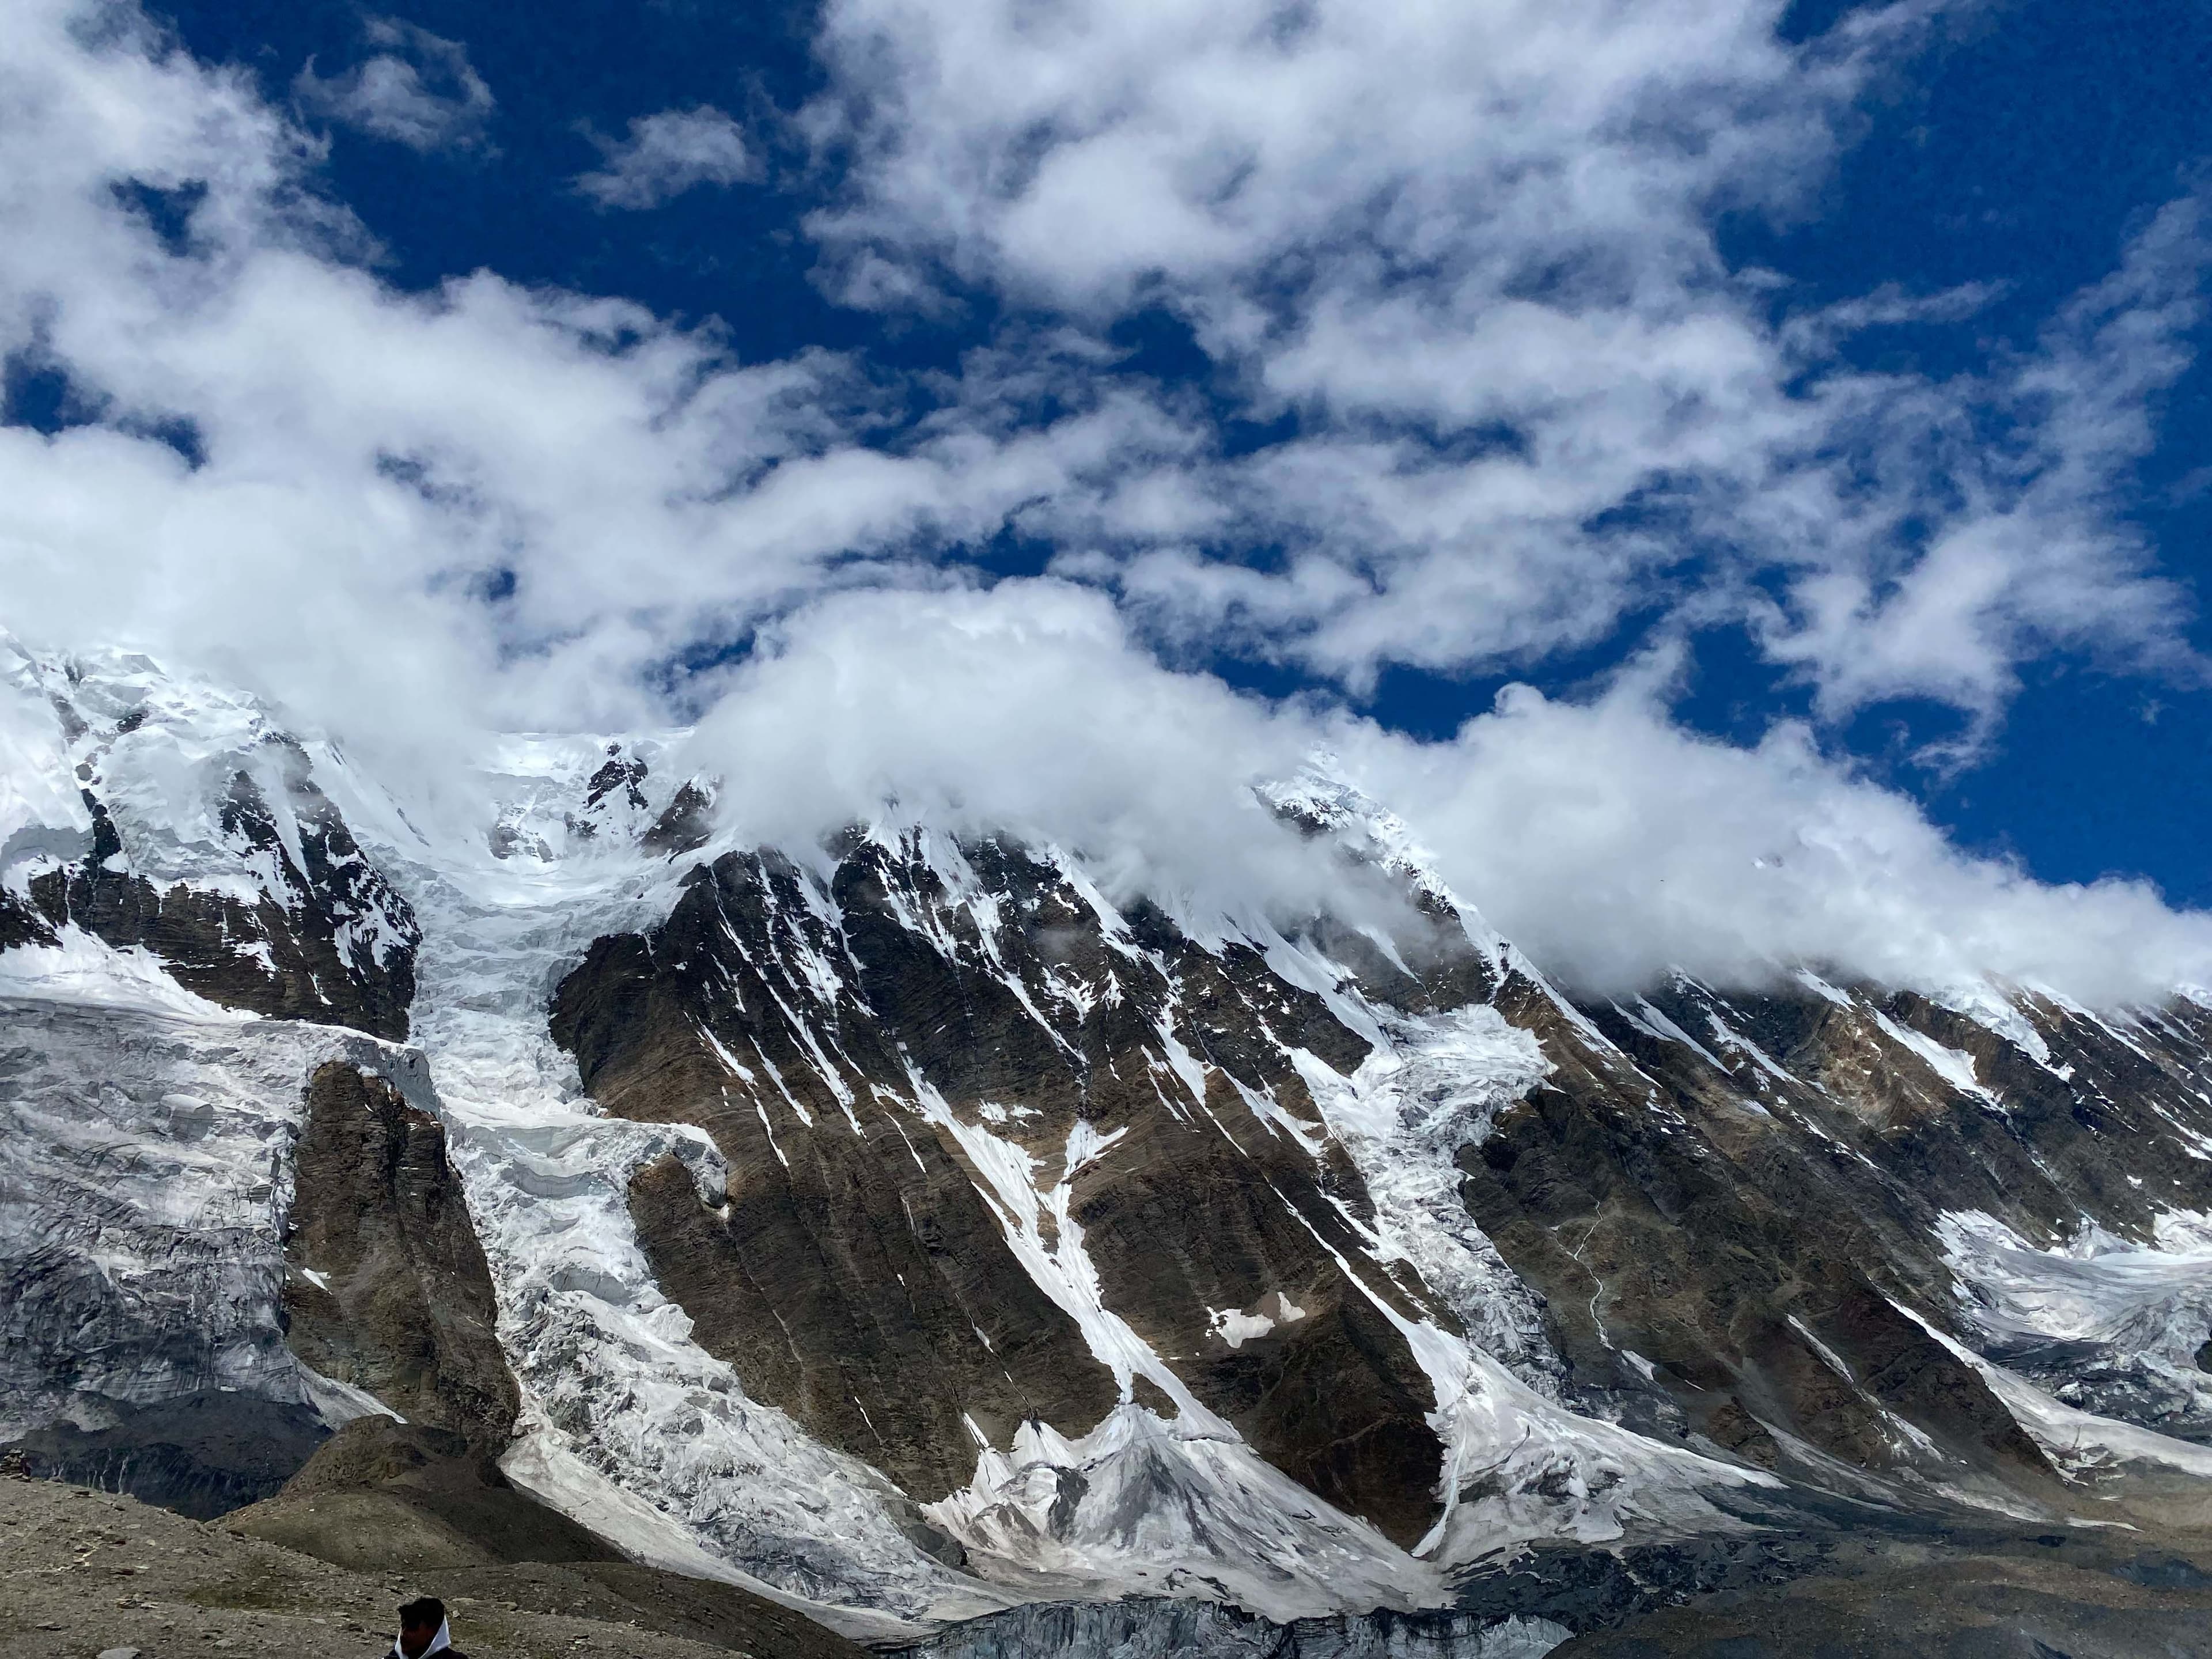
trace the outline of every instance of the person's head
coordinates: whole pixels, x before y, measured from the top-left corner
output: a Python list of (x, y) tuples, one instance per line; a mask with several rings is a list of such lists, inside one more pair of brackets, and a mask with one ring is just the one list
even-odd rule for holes
[(447, 1614), (441, 1601), (427, 1596), (405, 1603), (398, 1609), (400, 1624), (398, 1644), (401, 1653), (416, 1659), (428, 1651), (445, 1622)]

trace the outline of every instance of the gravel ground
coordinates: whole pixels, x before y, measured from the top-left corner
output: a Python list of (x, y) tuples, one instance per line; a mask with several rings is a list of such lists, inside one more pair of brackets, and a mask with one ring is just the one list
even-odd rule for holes
[[(433, 1571), (409, 1578), (355, 1571), (123, 1498), (46, 1481), (0, 1479), (0, 1659), (90, 1659), (115, 1648), (137, 1648), (142, 1659), (225, 1653), (373, 1658), (389, 1650), (398, 1604), (419, 1594), (438, 1595), (448, 1603), (454, 1642), (473, 1659), (556, 1659), (561, 1656), (624, 1656), (631, 1659), (726, 1659), (734, 1651), (761, 1659), (864, 1651), (804, 1622), (750, 1648), (641, 1627), (647, 1621), (708, 1629), (715, 1587), (699, 1587), (697, 1606), (651, 1607), (626, 1601), (582, 1568), (532, 1565)], [(550, 1608), (587, 1609), (586, 1617)]]

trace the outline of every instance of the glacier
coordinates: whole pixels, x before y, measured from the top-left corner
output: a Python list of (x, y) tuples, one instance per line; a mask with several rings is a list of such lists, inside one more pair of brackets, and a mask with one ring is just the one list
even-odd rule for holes
[[(871, 1080), (836, 1035), (866, 1002), (830, 854), (793, 848), (778, 982), (830, 1123), (763, 1052), (696, 1028), (732, 1098), (750, 1098), (773, 1159), (870, 1116), (941, 1146), (967, 1176), (1013, 1262), (1073, 1326), (1118, 1398), (1097, 1422), (1020, 1421), (996, 1439), (974, 1419), (967, 1484), (922, 1499), (757, 1393), (659, 1283), (632, 1206), (641, 1172), (674, 1161), (702, 1212), (727, 1213), (729, 1152), (697, 1124), (610, 1114), (549, 1027), (549, 1002), (598, 940), (650, 933), (733, 842), (668, 830), (714, 787), (682, 773), (683, 732), (508, 737), (482, 762), (483, 822), (445, 836), (328, 741), (295, 734), (252, 699), (124, 653), (44, 659), (15, 647), (0, 692), (0, 889), (31, 931), (0, 952), (0, 1267), (10, 1285), (0, 1440), (58, 1423), (97, 1433), (137, 1407), (208, 1392), (269, 1402), (334, 1425), (381, 1405), (306, 1369), (283, 1342), (283, 1235), (304, 1079), (332, 1058), (382, 1075), (443, 1127), (498, 1297), (498, 1338), (524, 1401), (508, 1478), (642, 1561), (744, 1585), (860, 1638), (967, 1651), (943, 1632), (1121, 1598), (1175, 1597), (1293, 1622), (1450, 1607), (1459, 1573), (1541, 1541), (1603, 1545), (1743, 1531), (1741, 1495), (1782, 1492), (1784, 1476), (1712, 1439), (1629, 1422), (1610, 1401), (1662, 1388), (1664, 1368), (1609, 1335), (1604, 1278), (1588, 1298), (1595, 1358), (1563, 1351), (1544, 1298), (1469, 1212), (1467, 1160), (1568, 1064), (1639, 1109), (1655, 1139), (1791, 1133), (1816, 1158), (1875, 1168), (1865, 1079), (1891, 1067), (1915, 1101), (1964, 1103), (2007, 1121), (2021, 1100), (2014, 1063), (2063, 1089), (2078, 1080), (2057, 1050), (2078, 1028), (2158, 1074), (2152, 1109), (2184, 1139), (2204, 1133), (2154, 1014), (2094, 1016), (2031, 988), (1950, 987), (1931, 1012), (1802, 970), (1807, 1003), (1847, 1030), (1856, 1072), (1789, 1059), (1775, 1018), (1688, 980), (1602, 1010), (1565, 995), (1442, 883), (1407, 827), (1322, 763), (1261, 793), (1273, 811), (1410, 891), (1429, 934), (1294, 926), (1262, 915), (1170, 914), (1178, 958), (1065, 848), (1027, 848), (1106, 967), (1018, 957), (1020, 900), (957, 840), (892, 814), (853, 834), (924, 887), (885, 886), (879, 899), (916, 946), (993, 981), (1070, 1066), (1084, 1021), (1158, 999), (1140, 1051), (1151, 1096), (1170, 1119), (1307, 1168), (1325, 1196), (1350, 1172), (1358, 1194), (1322, 1218), (1273, 1197), (1419, 1367), (1437, 1451), (1426, 1535), (1399, 1540), (1279, 1470), (1191, 1383), (1149, 1310), (1121, 1304), (1086, 1243), (1077, 1188), (1130, 1151), (1127, 1127), (1048, 1124), (1020, 1099), (952, 1100), (917, 1061)], [(2194, 1474), (2212, 1401), (2212, 1228), (2199, 1210), (2157, 1206), (2130, 1237), (2085, 1216), (2056, 1244), (1978, 1207), (1947, 1210), (1929, 1237), (1949, 1275), (1947, 1310), (1899, 1279), (1890, 1301), (1970, 1369), (2063, 1474), (2133, 1458)], [(344, 1024), (342, 987), (283, 1018), (196, 994), (155, 951), (33, 915), (33, 884), (82, 865), (101, 820), (114, 826), (113, 872), (234, 902), (226, 916), (329, 913), (348, 972), (410, 975), (404, 1040)], [(1273, 1082), (1258, 1082), (1197, 1039), (1190, 962), (1253, 962), (1355, 1038), (1362, 1056), (1340, 1066), (1261, 1015)], [(1306, 1322), (1305, 1291), (1279, 1283), (1205, 1313), (1212, 1340), (1240, 1356)], [(1451, 1653), (1535, 1654), (1568, 1633), (1540, 1621), (1459, 1632)], [(1483, 998), (1427, 1000), (1417, 943), (1488, 988)], [(1837, 1334), (1792, 1314), (1793, 1340), (1863, 1395)], [(1941, 1451), (1885, 1402), (1900, 1479)], [(267, 836), (241, 835), (222, 808), (243, 775), (267, 809)], [(276, 933), (222, 939), (249, 972), (277, 965)]]

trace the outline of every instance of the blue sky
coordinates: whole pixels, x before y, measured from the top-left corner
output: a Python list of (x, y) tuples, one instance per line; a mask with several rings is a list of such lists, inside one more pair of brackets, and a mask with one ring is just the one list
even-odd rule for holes
[[(920, 321), (837, 306), (811, 277), (818, 257), (800, 222), (829, 181), (691, 190), (641, 215), (611, 216), (567, 185), (599, 160), (589, 132), (617, 135), (639, 112), (705, 104), (743, 114), (799, 108), (823, 87), (810, 8), (605, 4), (518, 9), (425, 2), (404, 10), (405, 21), (459, 43), (498, 100), (480, 148), (424, 151), (334, 122), (330, 185), (386, 245), (390, 279), (416, 288), (485, 266), (516, 280), (631, 297), (666, 315), (720, 318), (745, 358), (781, 357), (810, 344), (858, 350), (890, 366), (945, 365), (989, 339), (996, 308), (987, 294), (952, 317)], [(2055, 306), (2108, 270), (2124, 235), (2212, 158), (2212, 115), (2202, 92), (2212, 64), (2212, 17), (2189, 0), (2154, 0), (2105, 13), (2094, 28), (2058, 0), (2027, 0), (1968, 16), (1860, 101), (1850, 147), (1802, 214), (1781, 223), (1749, 214), (1727, 227), (1729, 257), (1786, 273), (1793, 305), (1842, 300), (1892, 283), (1929, 292), (1971, 283), (2002, 283), (2003, 294), (1970, 322), (1879, 330), (1851, 344), (1862, 362), (1971, 368), (1996, 346), (2027, 347)], [(1923, 698), (1883, 700), (1831, 731), (1831, 738), (1919, 798), (1970, 845), (2014, 851), (2046, 878), (2085, 880), (2112, 871), (2147, 873), (2179, 902), (2212, 903), (2212, 698), (2185, 675), (2112, 674), (2078, 653), (2033, 663), (1985, 755), (1962, 768), (1916, 764), (1911, 757), (1962, 717)], [(2201, 363), (2166, 396), (2158, 449), (2142, 464), (2130, 506), (2170, 571), (2195, 586), (2212, 569), (2212, 380)], [(173, 10), (180, 36), (201, 57), (248, 64), (279, 100), (313, 58), (327, 76), (365, 56), (360, 6), (234, 3)], [(1389, 670), (1366, 705), (1385, 721), (1426, 734), (1447, 733), (1511, 677), (1562, 690), (1607, 667), (1638, 639), (1632, 623), (1592, 647), (1498, 674)], [(1803, 711), (1808, 696), (1725, 628), (1700, 636), (1684, 717), (1717, 734), (1750, 736), (1780, 710)], [(1207, 365), (1166, 315), (1125, 323), (1124, 338), (1151, 326), (1172, 343), (1145, 360), (1201, 386)], [(1241, 682), (1279, 690), (1303, 676), (1234, 659), (1221, 665)], [(1833, 21), (1836, 5), (1799, 5), (1784, 27), (1808, 35)]]
[[(118, 487), (165, 544), (117, 627), (219, 645), (338, 725), (383, 668), (286, 660), (285, 619), (337, 592), (411, 639), (415, 681), (493, 724), (710, 708), (754, 653), (836, 635), (866, 593), (1005, 590), (991, 625), (1052, 638), (1067, 584), (1107, 605), (1137, 680), (1161, 665), (1264, 696), (1308, 738), (1349, 710), (1434, 761), (1516, 683), (1572, 708), (1633, 695), (1660, 747), (1705, 736), (1796, 777), (1774, 744), (1808, 744), (1822, 774), (1915, 802), (1943, 854), (2014, 860), (2043, 884), (2147, 877), (2177, 906), (2212, 906), (2203, 585), (2212, 567), (2212, 388), (2203, 352), (2212, 13), (2170, 0), (2083, 17), (2060, 4), (1668, 0), (1626, 15), (1589, 5), (1003, 4), (860, 0), (814, 7), (262, 3), (131, 8), (40, 0), (58, 21), (47, 83), (124, 86), (165, 115), (129, 131), (99, 98), (42, 106), (26, 55), (19, 154), (89, 157), (36, 202), (42, 256), (7, 274), (10, 416), (18, 426), (169, 441), (196, 464), (185, 481)], [(53, 562), (94, 532), (58, 508), (16, 535)], [(39, 463), (57, 501), (96, 465), (89, 441)], [(1645, 833), (1626, 779), (1613, 858)], [(27, 563), (17, 574), (19, 625), (46, 604)]]

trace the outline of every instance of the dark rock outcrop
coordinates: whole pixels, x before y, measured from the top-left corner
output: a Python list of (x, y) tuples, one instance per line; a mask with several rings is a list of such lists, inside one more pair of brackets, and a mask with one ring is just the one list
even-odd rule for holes
[[(1431, 1390), (1383, 1310), (1452, 1322), (1413, 1273), (1378, 1268), (1357, 1232), (1373, 1219), (1359, 1175), (1334, 1140), (1295, 1131), (1319, 1116), (1290, 1057), (1301, 1049), (1350, 1074), (1366, 1043), (1246, 943), (1199, 945), (1142, 903), (1109, 928), (1052, 864), (1006, 843), (852, 836), (819, 878), (771, 854), (732, 854), (694, 872), (672, 915), (651, 933), (601, 940), (556, 995), (553, 1028), (610, 1111), (708, 1127), (732, 1165), (728, 1208), (707, 1212), (674, 1164), (639, 1176), (632, 1208), (659, 1278), (749, 1385), (927, 1499), (963, 1480), (966, 1417), (1000, 1443), (1020, 1414), (1080, 1432), (1103, 1397), (1074, 1329), (1000, 1243), (1012, 1230), (1048, 1254), (1071, 1223), (1110, 1306), (1265, 1456), (1322, 1496), (1410, 1543), (1435, 1516)], [(1972, 1366), (1929, 1332), (1956, 1304), (1936, 1225), (1946, 1208), (1984, 1208), (2030, 1237), (2055, 1237), (2083, 1214), (2124, 1233), (2168, 1205), (2212, 1205), (2212, 1165), (2184, 1156), (2184, 1125), (2202, 1124), (2203, 1015), (2176, 1010), (2172, 1035), (2121, 1042), (2096, 1021), (2041, 1003), (2029, 1010), (2062, 1066), (1923, 997), (1797, 987), (1729, 1000), (1682, 980), (1633, 1008), (1564, 1000), (1510, 957), (1475, 949), (1446, 895), (1414, 880), (1413, 911), (1389, 944), (1322, 918), (1308, 939), (1376, 1006), (1424, 1018), (1486, 1002), (1541, 1042), (1551, 1075), (1461, 1149), (1462, 1200), (1513, 1271), (1536, 1291), (1571, 1401), (1637, 1429), (1800, 1479), (1822, 1479), (1805, 1449), (1924, 1492), (1962, 1476), (2060, 1503), (2051, 1466)], [(1303, 1315), (1233, 1346), (1221, 1340), (1219, 1310), (1289, 1304)], [(2136, 1174), (2143, 1146), (2171, 1144), (2161, 1191)], [(976, 1162), (1025, 1157), (1027, 1188)], [(1969, 1090), (1937, 1048), (1956, 1050), (1985, 1082)]]
[(159, 884), (131, 869), (121, 836), (106, 805), (89, 788), (84, 797), (94, 822), (92, 848), (82, 859), (34, 876), (28, 885), (33, 903), (50, 927), (72, 922), (117, 947), (143, 946), (185, 987), (216, 1002), (272, 1017), (341, 1024), (395, 1041), (405, 1038), (414, 991), (413, 953), (421, 936), (410, 908), (362, 852), (337, 810), (313, 782), (305, 755), (283, 739), (272, 739), (298, 838), (298, 860), (287, 846), (270, 802), (250, 771), (234, 772), (216, 811), (222, 836), (259, 890), (251, 902), (228, 886)]
[(285, 1248), (292, 1272), (284, 1291), (288, 1345), (313, 1370), (374, 1396), (413, 1424), (446, 1431), (488, 1459), (503, 1450), (519, 1407), (519, 1395), (495, 1337), (497, 1310), (490, 1276), (439, 1124), (384, 1079), (334, 1061), (314, 1073), (295, 1162), (295, 1193)]
[[(963, 1416), (1001, 1444), (1031, 1414), (1073, 1436), (1093, 1427), (1117, 1398), (1111, 1376), (1008, 1246), (1009, 1228), (1055, 1249), (1064, 1211), (1114, 1310), (1267, 1458), (1331, 1501), (1411, 1543), (1434, 1521), (1439, 1457), (1429, 1382), (1374, 1299), (1420, 1313), (1420, 1287), (1345, 1262), (1364, 1260), (1355, 1224), (1372, 1212), (1356, 1168), (1324, 1135), (1286, 1042), (1351, 1069), (1366, 1045), (1247, 946), (1201, 950), (1157, 911), (1139, 911), (1114, 939), (1060, 870), (993, 840), (945, 847), (852, 837), (825, 883), (774, 854), (732, 854), (694, 872), (672, 915), (650, 934), (601, 939), (555, 996), (552, 1025), (599, 1103), (617, 1115), (694, 1122), (713, 1134), (731, 1166), (727, 1209), (707, 1212), (674, 1166), (641, 1174), (632, 1206), (659, 1284), (692, 1316), (696, 1339), (734, 1364), (748, 1388), (928, 1500), (967, 1481), (975, 1453)], [(1304, 1317), (1233, 1350), (1218, 1334), (1214, 1310), (1251, 1308), (1275, 1295)], [(978, 1158), (1026, 1159), (1028, 1187), (1005, 1188)], [(951, 890), (932, 859), (957, 858), (987, 903)], [(1204, 1097), (1196, 1096), (1170, 1049), (1203, 1057)]]
[(0, 951), (25, 945), (54, 945), (58, 939), (48, 921), (32, 903), (6, 888), (0, 888)]
[[(2203, 1097), (2204, 1012), (2183, 1005), (2130, 1042), (2071, 1012), (2031, 1000), (2028, 1015), (2066, 1064), (2045, 1063), (1981, 1024), (1911, 994), (1794, 990), (1727, 996), (1680, 981), (1645, 1000), (1642, 1015), (1611, 1004), (1584, 1004), (1589, 1030), (1577, 1030), (1531, 988), (1504, 987), (1500, 1004), (1543, 1036), (1554, 1074), (1459, 1156), (1468, 1208), (1518, 1275), (1545, 1295), (1549, 1329), (1583, 1399), (1631, 1420), (1683, 1424), (1749, 1462), (1784, 1468), (1771, 1430), (1865, 1469), (1913, 1468), (1960, 1461), (2028, 1492), (2051, 1492), (2045, 1459), (1972, 1369), (1928, 1334), (1920, 1319), (1949, 1322), (1957, 1300), (1937, 1225), (1946, 1211), (1984, 1210), (2032, 1239), (2059, 1240), (2086, 1217), (2121, 1235), (2142, 1232), (2159, 1207), (2201, 1208), (2212, 1200), (2212, 1167), (2187, 1150), (2212, 1124)], [(1969, 1059), (1981, 1084), (1970, 1091), (1927, 1058), (1936, 1043)], [(1626, 1350), (1656, 1365), (1647, 1380), (1621, 1359)], [(1892, 1417), (1934, 1438), (1935, 1460)]]
[(680, 787), (665, 808), (641, 836), (640, 844), (649, 852), (673, 857), (702, 847), (711, 834), (713, 802), (711, 794), (696, 781), (688, 781)]

